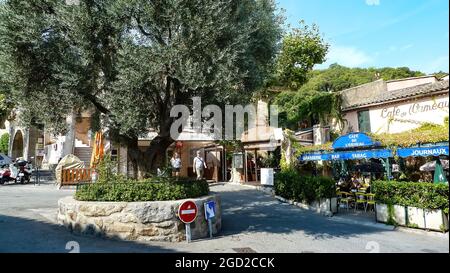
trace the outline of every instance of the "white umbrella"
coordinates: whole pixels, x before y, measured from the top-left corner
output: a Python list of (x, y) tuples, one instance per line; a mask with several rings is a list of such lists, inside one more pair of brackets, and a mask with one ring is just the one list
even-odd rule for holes
[[(436, 161), (431, 161), (426, 163), (420, 167), (420, 171), (435, 171)], [(442, 165), (443, 169), (449, 169), (449, 160), (440, 160)]]

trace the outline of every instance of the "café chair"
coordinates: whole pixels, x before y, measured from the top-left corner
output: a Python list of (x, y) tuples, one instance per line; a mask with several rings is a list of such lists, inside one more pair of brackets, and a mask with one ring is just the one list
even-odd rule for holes
[(362, 204), (365, 209), (366, 207), (366, 202), (367, 202), (366, 198), (366, 194), (359, 192), (357, 193), (356, 193), (355, 210), (356, 211), (358, 207), (358, 204)]
[(375, 210), (375, 194), (369, 193), (367, 194), (366, 195), (366, 200), (365, 211), (367, 211), (367, 207), (370, 205), (372, 205)]
[(338, 193), (338, 200), (339, 204), (342, 203), (346, 204), (346, 207), (348, 211), (351, 203), (352, 204), (354, 201), (353, 194), (346, 192), (341, 191), (339, 192)]

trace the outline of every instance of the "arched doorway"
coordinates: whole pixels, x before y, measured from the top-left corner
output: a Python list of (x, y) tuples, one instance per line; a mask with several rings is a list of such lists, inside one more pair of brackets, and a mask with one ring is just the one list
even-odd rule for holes
[(23, 157), (23, 150), (24, 146), (23, 141), (23, 135), (21, 131), (19, 130), (18, 130), (15, 135), (13, 140), (12, 149), (11, 155), (13, 159), (21, 157)]

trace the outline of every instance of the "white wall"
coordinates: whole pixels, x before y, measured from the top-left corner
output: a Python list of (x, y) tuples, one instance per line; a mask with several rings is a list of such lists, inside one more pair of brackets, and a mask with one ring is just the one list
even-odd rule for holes
[[(443, 96), (435, 97), (429, 97), (417, 100), (413, 100), (392, 104), (388, 104), (375, 107), (369, 109), (371, 128), (371, 133), (397, 133), (413, 129), (419, 127), (422, 123), (427, 122), (438, 124), (442, 124), (445, 117), (449, 116), (449, 98), (448, 94)], [(357, 110), (345, 113), (344, 118), (350, 123), (344, 128), (344, 133), (347, 133), (349, 126), (353, 127), (354, 132), (358, 130), (358, 125)]]
[(406, 103), (400, 103), (392, 105), (378, 107), (370, 110), (370, 115), (371, 129), (373, 133), (397, 133), (413, 129), (419, 127), (422, 123), (427, 122), (438, 124), (443, 124), (444, 118), (449, 115), (449, 98), (448, 95), (434, 98), (427, 98)]

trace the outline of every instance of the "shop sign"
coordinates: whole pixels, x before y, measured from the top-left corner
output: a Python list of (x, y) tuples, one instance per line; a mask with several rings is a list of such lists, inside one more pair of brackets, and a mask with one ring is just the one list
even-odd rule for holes
[(375, 145), (375, 142), (367, 135), (363, 133), (352, 133), (342, 136), (335, 140), (332, 146), (333, 149), (344, 149), (360, 147), (371, 146)]
[(409, 156), (416, 157), (436, 156), (443, 155), (449, 155), (449, 146), (436, 146), (432, 147), (426, 147), (406, 148), (398, 149), (397, 152), (398, 156), (403, 157), (411, 157)]

